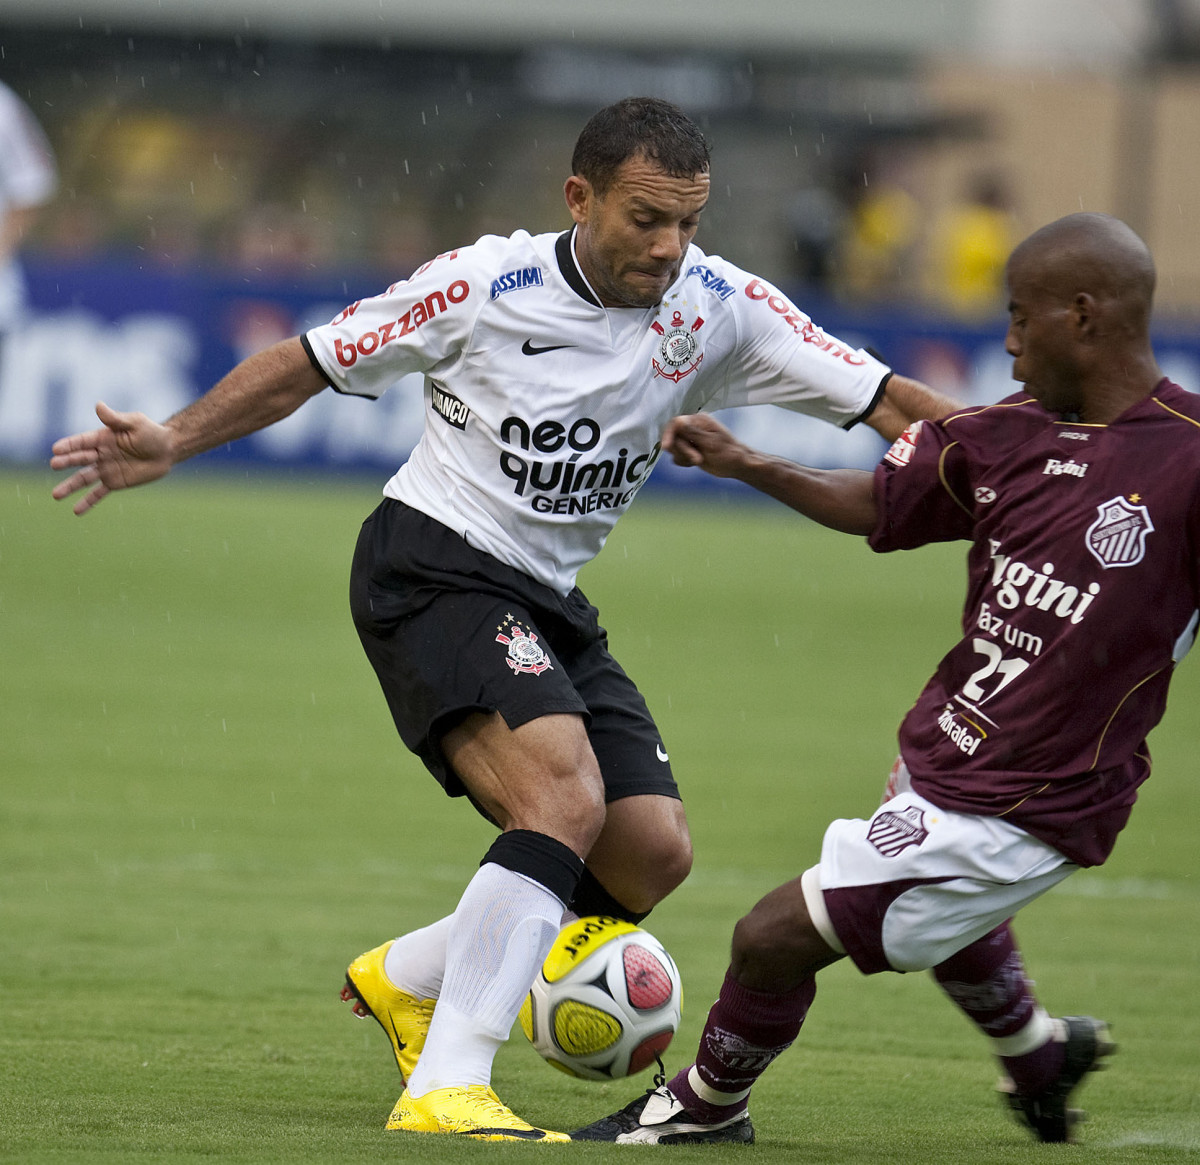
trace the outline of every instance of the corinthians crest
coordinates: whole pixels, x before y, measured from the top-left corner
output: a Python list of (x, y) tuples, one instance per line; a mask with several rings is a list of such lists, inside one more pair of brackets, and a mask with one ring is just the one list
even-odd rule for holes
[(656, 320), (651, 327), (662, 336), (657, 357), (651, 359), (655, 374), (677, 383), (696, 369), (703, 360), (703, 351), (698, 352), (699, 346), (695, 333), (704, 325), (704, 319), (698, 316), (690, 326), (685, 326), (683, 314), (675, 310), (669, 330)]
[[(538, 636), (532, 632), (527, 632), (509, 616), (498, 629), (495, 640), (507, 647), (507, 664), (515, 674), (525, 673), (539, 675), (544, 671), (553, 669), (550, 659), (538, 642)], [(511, 630), (511, 635), (505, 634), (505, 626)]]
[(1098, 506), (1098, 515), (1086, 532), (1085, 539), (1088, 548), (1104, 568), (1134, 566), (1144, 558), (1146, 536), (1155, 529), (1146, 508), (1118, 496)]

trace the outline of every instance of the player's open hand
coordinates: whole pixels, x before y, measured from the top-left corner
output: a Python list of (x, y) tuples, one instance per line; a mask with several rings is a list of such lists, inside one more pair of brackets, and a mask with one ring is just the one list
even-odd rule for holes
[(671, 454), (676, 464), (689, 467), (698, 467), (717, 477), (737, 477), (751, 450), (735, 438), (725, 426), (706, 413), (675, 417), (668, 423), (663, 434), (662, 447)]
[(54, 498), (60, 500), (83, 490), (89, 491), (74, 505), (75, 514), (84, 514), (112, 491), (151, 482), (165, 475), (173, 465), (171, 431), (141, 413), (120, 413), (99, 402), (96, 412), (104, 427), (57, 440), (52, 447), (51, 469), (59, 470), (75, 468), (76, 472), (58, 484), (51, 493)]

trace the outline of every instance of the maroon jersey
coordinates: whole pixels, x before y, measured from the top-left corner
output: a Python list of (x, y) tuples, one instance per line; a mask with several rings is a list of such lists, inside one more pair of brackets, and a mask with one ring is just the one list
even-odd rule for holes
[(1163, 715), (1172, 669), (1192, 643), (1200, 606), (1200, 397), (1164, 379), (1152, 394), (1106, 426), (1057, 419), (1025, 394), (909, 428), (874, 472), (880, 516), (869, 543), (877, 551), (906, 549), (936, 541), (971, 540), (962, 640), (945, 656), (900, 728), (900, 747), (916, 791), (946, 809), (1006, 818), (1084, 866), (1105, 860), (1151, 767), (1145, 736)]

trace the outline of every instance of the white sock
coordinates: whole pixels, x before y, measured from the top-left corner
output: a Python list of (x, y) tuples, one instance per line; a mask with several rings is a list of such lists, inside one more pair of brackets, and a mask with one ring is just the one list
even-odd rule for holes
[[(419, 999), (436, 999), (440, 996), (445, 967), (447, 937), (453, 916), (447, 916), (428, 926), (400, 936), (394, 940), (385, 957), (384, 968), (387, 977), (393, 985)], [(569, 908), (564, 910), (559, 923), (560, 929), (579, 919), (579, 915)]]
[(495, 1053), (507, 1038), (526, 995), (559, 930), (564, 907), (560, 899), (536, 881), (490, 862), (480, 867), (463, 894), (449, 927), (444, 981), (424, 1049), (408, 1084), (409, 1096), (418, 1097), (436, 1089), (489, 1083)]
[(408, 933), (395, 939), (385, 956), (384, 969), (386, 976), (395, 986), (419, 999), (437, 999), (440, 995), (446, 962), (446, 946), (453, 915), (447, 916), (428, 926)]

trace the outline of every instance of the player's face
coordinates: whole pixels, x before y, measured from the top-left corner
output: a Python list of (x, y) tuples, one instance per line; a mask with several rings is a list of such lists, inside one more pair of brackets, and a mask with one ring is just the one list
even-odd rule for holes
[(1081, 380), (1074, 344), (1074, 312), (1072, 306), (1053, 293), (1022, 263), (1010, 263), (1008, 271), (1009, 299), (1009, 323), (1005, 344), (1006, 351), (1013, 357), (1012, 379), (1024, 384), (1025, 391), (1039, 402), (1049, 412), (1058, 414), (1082, 411)]
[(687, 249), (696, 232), (709, 192), (709, 175), (705, 171), (686, 178), (673, 177), (645, 158), (635, 156), (622, 164), (607, 192), (599, 196), (587, 181), (574, 175), (566, 181), (565, 195), (578, 229), (576, 239), (577, 255), (583, 272), (605, 307), (651, 307), (659, 304), (665, 291), (677, 277)]

